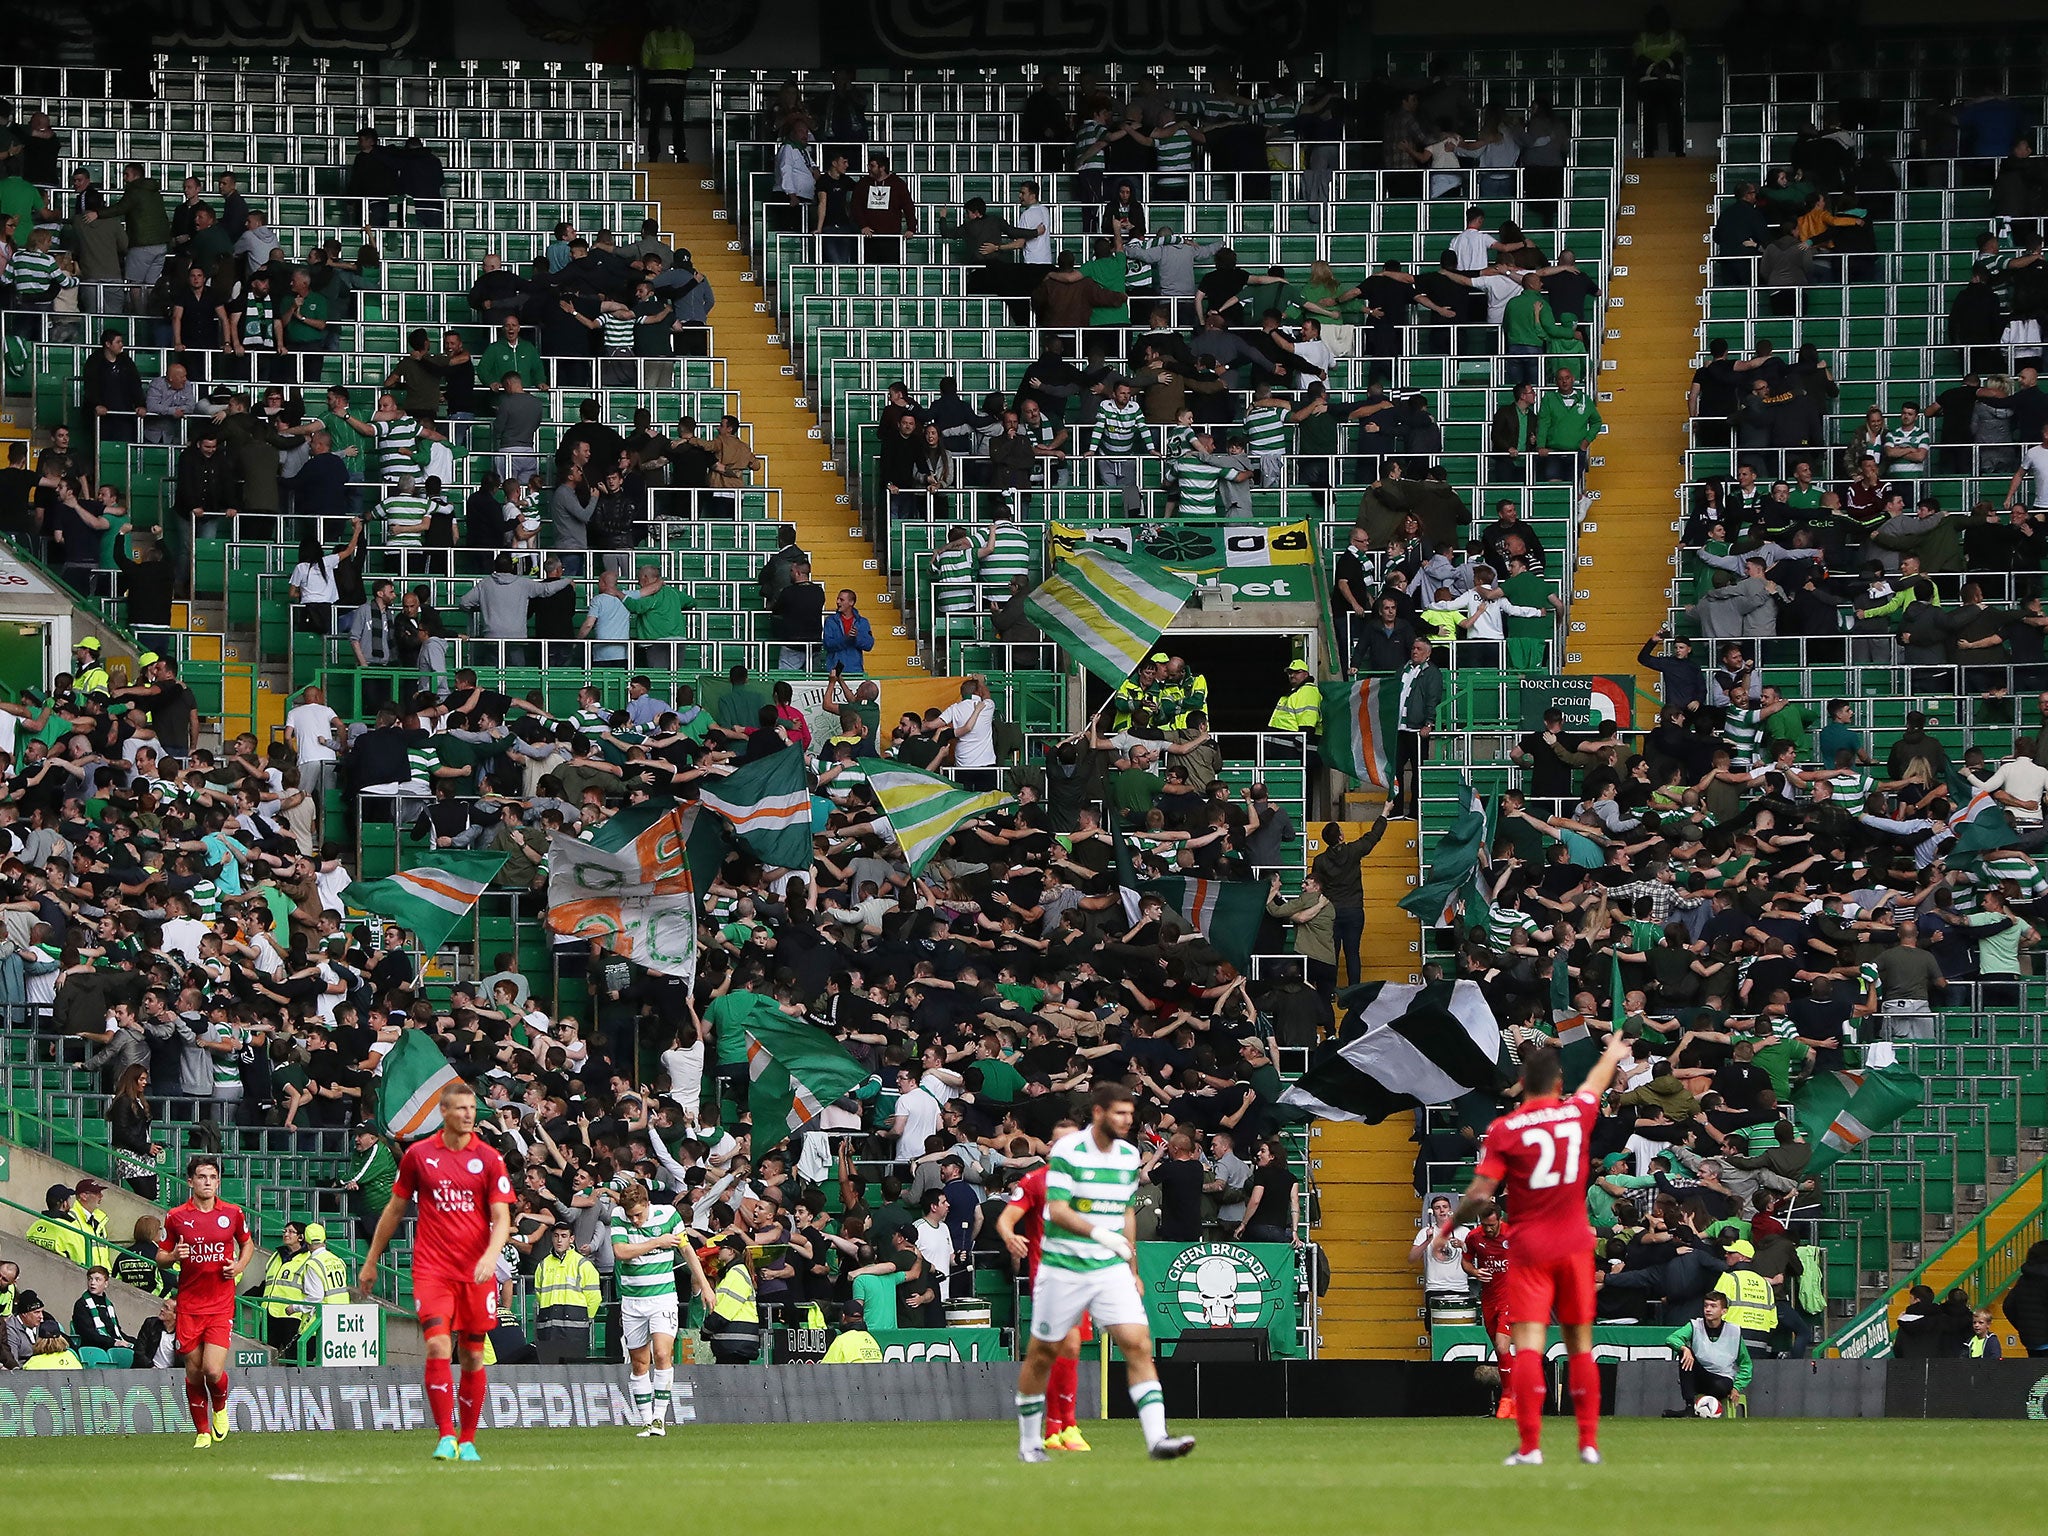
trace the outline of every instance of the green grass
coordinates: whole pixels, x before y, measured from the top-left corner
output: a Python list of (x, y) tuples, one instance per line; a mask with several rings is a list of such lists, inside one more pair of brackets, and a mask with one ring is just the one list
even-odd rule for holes
[(1655, 1532), (1852, 1531), (1861, 1536), (1953, 1529), (1984, 1533), (2039, 1529), (2042, 1425), (1983, 1421), (1610, 1421), (1602, 1426), (1608, 1465), (1587, 1469), (1572, 1458), (1570, 1419), (1548, 1420), (1545, 1439), (1559, 1459), (1540, 1469), (1502, 1469), (1513, 1430), (1490, 1422), (1434, 1420), (1191, 1422), (1201, 1446), (1186, 1462), (1150, 1464), (1129, 1420), (1091, 1428), (1097, 1451), (1030, 1468), (1016, 1463), (1008, 1425), (686, 1426), (648, 1443), (623, 1430), (485, 1432), (481, 1467), (431, 1463), (431, 1434), (242, 1435), (202, 1453), (177, 1435), (14, 1442), (0, 1457), (0, 1528), (24, 1534), (284, 1530), (295, 1536), (400, 1536), (407, 1532), (568, 1533), (597, 1529), (651, 1533), (689, 1526), (719, 1536), (830, 1531), (836, 1536), (976, 1536), (1070, 1529), (1185, 1536), (1215, 1529), (1312, 1535), (1485, 1529), (1516, 1536), (1617, 1531), (1619, 1513), (1635, 1509)]

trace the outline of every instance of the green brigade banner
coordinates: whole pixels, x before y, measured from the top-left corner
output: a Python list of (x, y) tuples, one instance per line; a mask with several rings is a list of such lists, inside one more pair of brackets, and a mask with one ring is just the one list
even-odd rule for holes
[(1055, 562), (1068, 556), (1079, 543), (1097, 543), (1147, 556), (1179, 574), (1201, 581), (1213, 578), (1232, 591), (1237, 600), (1251, 602), (1313, 601), (1315, 553), (1312, 529), (1307, 521), (1262, 525), (1177, 521), (1163, 524), (1078, 526), (1054, 523), (1047, 528), (1048, 557)]
[[(1671, 1328), (1627, 1325), (1595, 1325), (1593, 1353), (1597, 1361), (1606, 1362), (1674, 1360), (1677, 1356), (1667, 1343)], [(1493, 1360), (1493, 1346), (1483, 1327), (1468, 1325), (1433, 1326), (1430, 1331), (1432, 1360), (1482, 1362)], [(1545, 1358), (1557, 1358), (1565, 1352), (1560, 1329), (1551, 1327), (1545, 1347)]]
[(1635, 680), (1630, 677), (1601, 675), (1588, 677), (1576, 676), (1521, 677), (1518, 681), (1520, 726), (1526, 730), (1541, 730), (1545, 711), (1554, 707), (1564, 712), (1564, 729), (1576, 733), (1589, 733), (1610, 721), (1627, 730), (1631, 725)]
[(1205, 1329), (1267, 1329), (1273, 1357), (1299, 1357), (1297, 1263), (1294, 1248), (1281, 1244), (1193, 1243), (1146, 1242), (1138, 1245), (1139, 1278), (1153, 1336), (1163, 1357), (1172, 1355), (1174, 1342), (1187, 1332)]

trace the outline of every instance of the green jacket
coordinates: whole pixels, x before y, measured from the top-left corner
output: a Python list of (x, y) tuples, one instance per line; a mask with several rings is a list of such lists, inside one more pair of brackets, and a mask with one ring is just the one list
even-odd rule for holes
[(680, 639), (685, 637), (684, 613), (694, 606), (680, 589), (671, 585), (665, 585), (651, 595), (632, 595), (622, 599), (631, 616), (631, 638), (638, 640)]
[(487, 346), (475, 368), (477, 382), (487, 387), (499, 384), (507, 372), (517, 372), (528, 389), (538, 388), (544, 383), (540, 356), (535, 343), (522, 339), (515, 347), (507, 345), (501, 338)]
[(1312, 917), (1294, 924), (1294, 952), (1306, 959), (1333, 966), (1337, 963), (1334, 936), (1334, 906), (1325, 895), (1311, 896), (1305, 894), (1291, 899), (1269, 900), (1266, 907), (1268, 915), (1288, 920), (1320, 901), (1322, 909)]
[(120, 197), (108, 205), (107, 214), (121, 216), (125, 222), (130, 248), (168, 245), (171, 232), (170, 221), (159, 184), (153, 178), (143, 177), (127, 184)]
[(1553, 451), (1576, 451), (1588, 445), (1601, 431), (1603, 422), (1591, 390), (1582, 385), (1569, 398), (1554, 390), (1541, 398), (1537, 414), (1536, 443), (1538, 448)]
[[(1704, 1321), (1695, 1319), (1673, 1331), (1666, 1339), (1667, 1346), (1676, 1352), (1682, 1349), (1692, 1350), (1697, 1364), (1703, 1361), (1702, 1344), (1711, 1349), (1722, 1342), (1706, 1338)], [(1732, 1333), (1735, 1348), (1734, 1367), (1731, 1378), (1734, 1390), (1740, 1391), (1746, 1388), (1752, 1376), (1752, 1361), (1740, 1330), (1731, 1324), (1723, 1324), (1723, 1341)]]
[(1525, 290), (1507, 303), (1503, 317), (1504, 338), (1511, 345), (1539, 346), (1549, 351), (1556, 343), (1568, 340), (1576, 345), (1577, 331), (1556, 319), (1547, 300), (1539, 291)]
[(379, 1212), (390, 1199), (398, 1169), (398, 1162), (389, 1145), (380, 1138), (372, 1146), (345, 1182), (354, 1183), (362, 1194), (366, 1211)]

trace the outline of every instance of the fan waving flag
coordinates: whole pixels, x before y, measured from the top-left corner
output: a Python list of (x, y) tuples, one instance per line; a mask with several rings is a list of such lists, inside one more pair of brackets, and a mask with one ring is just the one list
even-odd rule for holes
[(804, 752), (792, 746), (749, 764), (699, 792), (702, 804), (729, 820), (740, 840), (767, 865), (789, 869), (808, 868), (812, 851), (811, 803)]
[(694, 978), (696, 961), (697, 897), (688, 851), (699, 809), (659, 800), (619, 811), (587, 839), (559, 837), (550, 844), (547, 925), (558, 934), (596, 940), (605, 948), (660, 974)]
[(410, 931), (421, 949), (430, 954), (439, 949), (458, 925), (468, 917), (491, 880), (509, 860), (509, 852), (436, 850), (428, 862), (383, 879), (351, 882), (342, 893), (345, 906), (384, 918)]
[(421, 1029), (405, 1028), (379, 1064), (376, 1089), (377, 1122), (384, 1132), (401, 1143), (435, 1132), (442, 1125), (438, 1098), (445, 1087), (460, 1080), (431, 1035)]
[(760, 996), (743, 1020), (750, 1080), (749, 1107), (752, 1128), (751, 1155), (756, 1159), (791, 1132), (801, 1129), (830, 1105), (866, 1081), (868, 1071), (827, 1032), (782, 1012), (772, 999)]
[(1114, 689), (1134, 671), (1163, 632), (1169, 628), (1194, 591), (1193, 583), (1148, 557), (1091, 543), (1080, 545), (1056, 565), (1053, 574), (1025, 598), (1025, 614), (1088, 671)]
[(1504, 1083), (1498, 1064), (1502, 1034), (1477, 982), (1468, 981), (1415, 984), (1369, 983), (1347, 989), (1336, 1001), (1349, 1012), (1340, 1049), (1310, 1067), (1282, 1096), (1280, 1102), (1307, 1110), (1316, 1117), (1377, 1123), (1392, 1115), (1426, 1105), (1447, 1103), (1477, 1089), (1495, 1090)]
[(863, 759), (858, 762), (913, 876), (921, 872), (952, 833), (965, 823), (1014, 801), (1015, 797), (1007, 793), (965, 791), (943, 777), (875, 759)]
[(1869, 1136), (1885, 1129), (1925, 1101), (1926, 1085), (1920, 1077), (1900, 1066), (1818, 1073), (1794, 1095), (1795, 1118), (1802, 1134), (1813, 1146), (1806, 1172), (1815, 1173), (1859, 1149)]
[(1395, 786), (1395, 749), (1399, 720), (1400, 680), (1395, 677), (1379, 677), (1349, 682), (1320, 683), (1323, 723), (1320, 750), (1325, 765), (1390, 794)]
[[(1427, 874), (1421, 886), (1400, 899), (1398, 905), (1429, 926), (1449, 926), (1459, 920), (1484, 923), (1487, 899), (1478, 882), (1480, 868), (1486, 863), (1490, 839), (1490, 818), (1467, 782), (1460, 785), (1461, 811), (1430, 852)], [(1476, 909), (1466, 913), (1476, 900)]]

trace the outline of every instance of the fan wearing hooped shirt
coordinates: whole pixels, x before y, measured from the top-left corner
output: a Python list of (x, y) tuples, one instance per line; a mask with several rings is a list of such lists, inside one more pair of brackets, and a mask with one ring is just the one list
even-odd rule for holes
[(228, 1372), (237, 1283), (257, 1250), (243, 1209), (218, 1198), (222, 1165), (211, 1155), (199, 1155), (188, 1163), (186, 1173), (192, 1198), (167, 1213), (156, 1259), (160, 1269), (176, 1268), (177, 1300), (176, 1349), (184, 1357), (187, 1401), (196, 1433), (195, 1449), (204, 1449), (227, 1438)]
[(1496, 1192), (1505, 1186), (1512, 1239), (1507, 1255), (1504, 1310), (1515, 1350), (1508, 1369), (1520, 1443), (1505, 1465), (1541, 1465), (1541, 1419), (1545, 1383), (1543, 1351), (1553, 1312), (1564, 1336), (1582, 1462), (1598, 1465), (1599, 1376), (1591, 1351), (1595, 1310), (1594, 1237), (1585, 1206), (1593, 1138), (1601, 1099), (1630, 1043), (1617, 1029), (1577, 1093), (1562, 1098), (1562, 1065), (1556, 1049), (1539, 1045), (1523, 1054), (1521, 1107), (1490, 1124), (1474, 1179), (1446, 1227), (1453, 1229), (1492, 1207)]
[[(358, 1278), (358, 1293), (366, 1295), (374, 1282), (377, 1263), (395, 1235), (409, 1203), (418, 1207), (413, 1247), (413, 1292), (426, 1347), (425, 1388), (439, 1433), (434, 1460), (479, 1462), (474, 1440), (487, 1392), (484, 1358), (487, 1336), (497, 1321), (496, 1261), (509, 1236), (513, 1190), (501, 1155), (474, 1135), (476, 1102), (473, 1090), (459, 1080), (443, 1088), (439, 1097), (440, 1129), (407, 1148)], [(459, 1439), (452, 1361), (460, 1340)]]
[[(1083, 1344), (1093, 1337), (1089, 1319), (1084, 1317), (1061, 1342), (1048, 1380), (1044, 1445), (1048, 1450), (1085, 1452), (1091, 1449), (1077, 1428), (1076, 1411), (1079, 1354)], [(1044, 1232), (1047, 1169), (1041, 1165), (1019, 1181), (998, 1218), (996, 1230), (1021, 1271), (1036, 1281)], [(1056, 1142), (1080, 1129), (1072, 1119), (1063, 1119), (1055, 1125), (1050, 1140)]]

